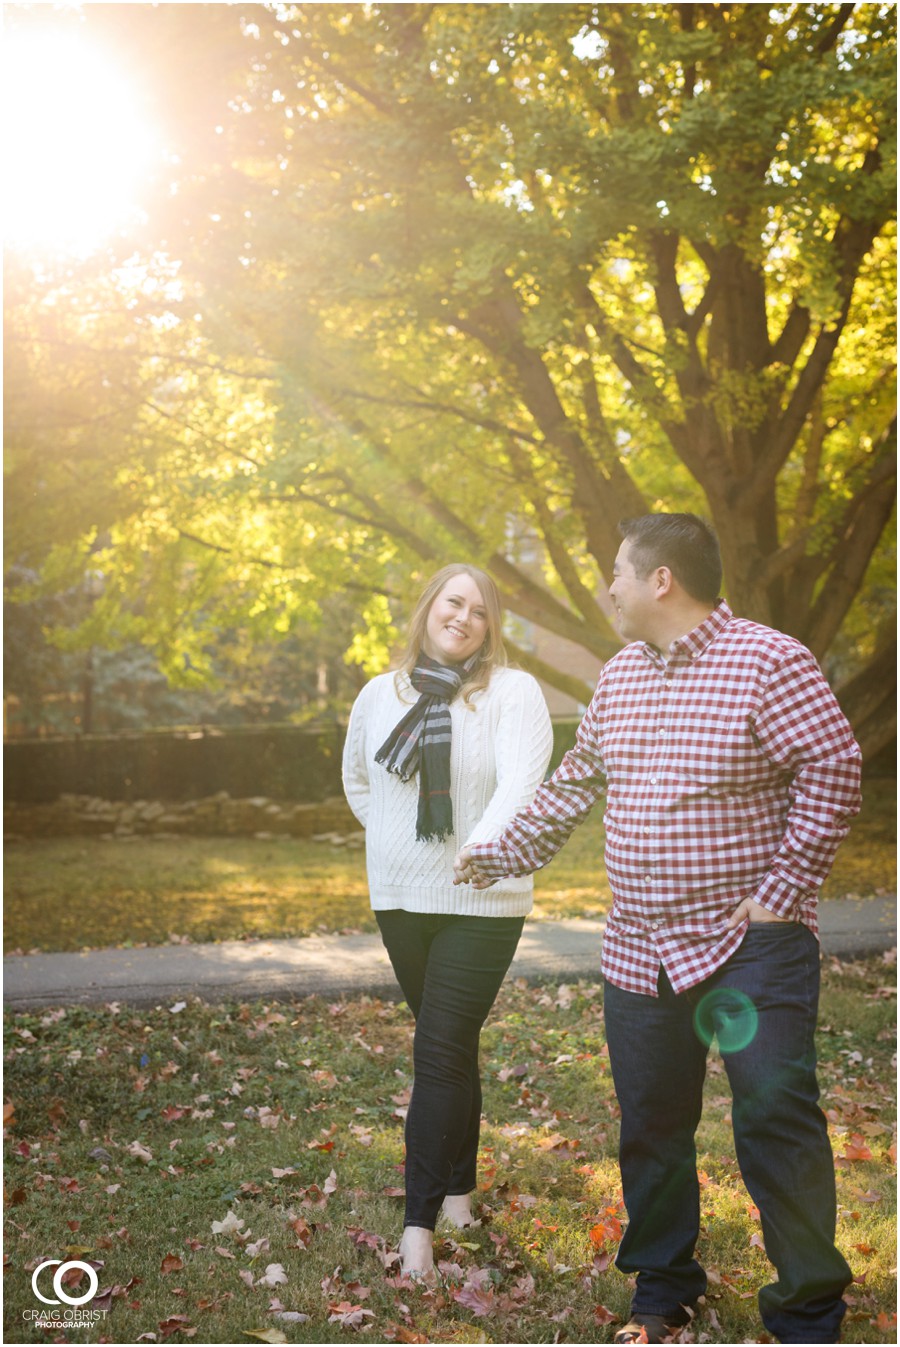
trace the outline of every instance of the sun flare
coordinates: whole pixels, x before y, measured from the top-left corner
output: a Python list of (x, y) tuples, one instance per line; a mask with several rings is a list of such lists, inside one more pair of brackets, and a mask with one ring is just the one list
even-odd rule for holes
[(6, 35), (3, 44), (3, 233), (5, 246), (30, 253), (57, 252), (89, 253), (137, 213), (142, 182), (161, 151), (134, 85), (110, 55), (74, 34)]

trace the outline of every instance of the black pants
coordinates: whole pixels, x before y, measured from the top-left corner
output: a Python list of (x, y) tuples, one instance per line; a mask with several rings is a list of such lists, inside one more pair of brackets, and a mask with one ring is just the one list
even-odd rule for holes
[(376, 911), (376, 918), (397, 979), (416, 1020), (414, 1043), (414, 1084), (406, 1122), (406, 1224), (433, 1230), (445, 1195), (467, 1194), (475, 1188), (482, 1098), (478, 1061), (480, 1032), (515, 953), (525, 918), (493, 918), (415, 913), (398, 910)]

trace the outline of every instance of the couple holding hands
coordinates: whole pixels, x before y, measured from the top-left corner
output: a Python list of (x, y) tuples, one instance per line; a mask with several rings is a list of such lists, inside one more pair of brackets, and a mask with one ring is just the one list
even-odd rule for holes
[[(719, 1040), (732, 1091), (735, 1147), (744, 1182), (760, 1213), (766, 1251), (778, 1277), (758, 1293), (762, 1323), (780, 1342), (836, 1343), (852, 1273), (834, 1244), (836, 1209), (832, 1152), (818, 1098), (814, 1043), (818, 998), (817, 894), (859, 804), (860, 756), (852, 732), (812, 655), (796, 639), (734, 615), (720, 594), (721, 562), (715, 533), (694, 514), (653, 514), (624, 522), (610, 593), (624, 647), (604, 667), (572, 748), (546, 782), (553, 733), (537, 681), (506, 664), (498, 593), (490, 577), (470, 565), (450, 564), (431, 577), (412, 616), (400, 669), (372, 679), (354, 703), (344, 749), (344, 783), (349, 804), (365, 829), (371, 904), (398, 982), (415, 1019), (414, 1084), (406, 1122), (406, 1207), (400, 1251), (404, 1273), (433, 1281), (433, 1232), (441, 1215), (458, 1229), (471, 1224), (482, 1102), (478, 1057), (480, 1032), (512, 960), (532, 898), (532, 872), (548, 863), (601, 797), (605, 804), (605, 863), (614, 899), (602, 946), (605, 1029), (621, 1120), (619, 1159), (628, 1221), (615, 1264), (635, 1279), (630, 1321), (615, 1334), (615, 1342), (663, 1342), (691, 1320), (707, 1279), (694, 1253), (701, 1221), (695, 1147), (709, 1039), (694, 1028), (698, 1004)], [(725, 1028), (738, 1014), (748, 1021), (727, 1053)]]

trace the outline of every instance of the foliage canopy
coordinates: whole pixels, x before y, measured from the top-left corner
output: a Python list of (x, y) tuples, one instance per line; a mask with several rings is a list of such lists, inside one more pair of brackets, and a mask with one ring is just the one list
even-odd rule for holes
[[(95, 633), (151, 644), (173, 677), (204, 674), (216, 629), (244, 625), (251, 635), (315, 620), (328, 593), (357, 592), (362, 619), (353, 657), (380, 668), (406, 603), (422, 577), (450, 557), (477, 560), (493, 573), (512, 612), (604, 659), (618, 646), (600, 595), (618, 545), (617, 520), (653, 509), (696, 509), (712, 517), (722, 540), (728, 598), (737, 611), (798, 635), (846, 686), (845, 702), (865, 749), (877, 749), (892, 733), (891, 521), (894, 507), (894, 6), (873, 4), (94, 6), (87, 17), (155, 76), (177, 162), (125, 264), (40, 279), (13, 271), (7, 294), (14, 555), (41, 566), (50, 589), (77, 564), (102, 569), (107, 585), (91, 617)], [(519, 652), (521, 662), (583, 699), (585, 686)]]

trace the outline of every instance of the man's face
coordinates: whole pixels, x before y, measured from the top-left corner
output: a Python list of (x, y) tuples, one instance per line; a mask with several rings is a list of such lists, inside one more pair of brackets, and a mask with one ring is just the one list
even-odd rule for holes
[(631, 544), (626, 540), (620, 545), (613, 571), (614, 579), (608, 591), (615, 604), (616, 622), (619, 631), (625, 641), (651, 640), (657, 608), (654, 598), (656, 591), (653, 574), (644, 579), (639, 578), (630, 557)]

